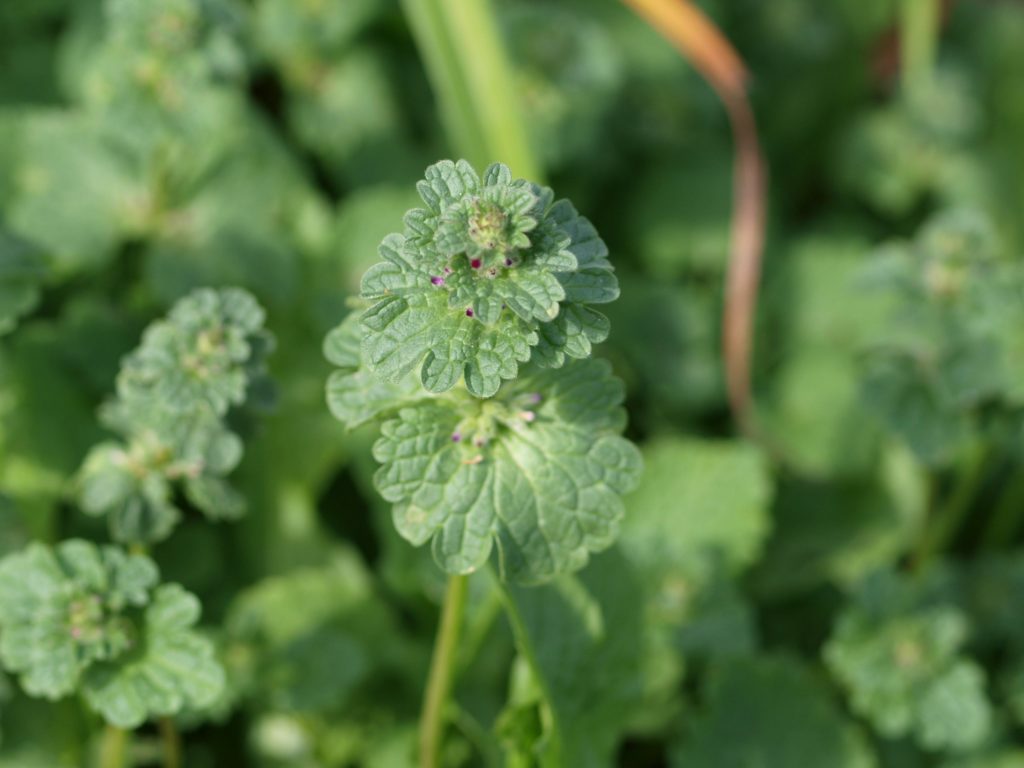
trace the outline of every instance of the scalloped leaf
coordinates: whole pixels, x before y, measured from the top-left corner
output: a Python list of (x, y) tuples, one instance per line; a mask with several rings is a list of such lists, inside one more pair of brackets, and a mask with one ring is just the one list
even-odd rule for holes
[(254, 352), (264, 350), (266, 342), (260, 343), (256, 338), (267, 336), (262, 329), (265, 313), (250, 294), (240, 289), (199, 289), (176, 303), (166, 320), (156, 322), (146, 330), (140, 347), (125, 360), (118, 381), (118, 397), (127, 402), (143, 400), (149, 403), (158, 402), (166, 409), (179, 412), (205, 407), (222, 417), (232, 405), (244, 402), (247, 384), (263, 363)]
[(635, 487), (642, 467), (638, 449), (619, 435), (624, 426), (623, 389), (605, 361), (586, 360), (555, 370), (530, 372), (502, 390), (497, 398), (489, 401), (434, 399), (400, 409), (398, 416), (384, 423), (373, 453), (382, 466), (375, 475), (376, 486), (385, 499), (395, 504), (393, 518), (401, 535), (417, 546), (431, 540), (434, 558), (445, 572), (466, 574), (482, 566), (497, 542), (502, 577), (519, 583), (537, 583), (584, 566), (590, 552), (602, 550), (613, 542), (623, 511), (621, 496)]
[(173, 715), (185, 709), (201, 709), (210, 705), (217, 699), (225, 682), (224, 672), (217, 660), (213, 643), (192, 628), (200, 617), (200, 604), (196, 598), (175, 583), (157, 588), (149, 605), (145, 608), (142, 620), (143, 642), (133, 651), (112, 661), (90, 667), (83, 678), (83, 691), (87, 702), (110, 723), (121, 728), (135, 728), (152, 717)]
[(19, 675), (22, 686), (31, 695), (55, 699), (71, 693), (78, 687), (82, 673), (95, 662), (117, 657), (129, 651), (135, 637), (130, 618), (134, 610), (145, 605), (158, 578), (156, 566), (146, 557), (126, 554), (115, 547), (100, 547), (81, 540), (69, 540), (52, 549), (37, 542), (0, 561), (0, 657), (7, 669)]
[(962, 653), (968, 631), (967, 616), (947, 602), (939, 601), (925, 590), (933, 585), (913, 583), (884, 572), (868, 578), (852, 604), (843, 611), (823, 651), (827, 665), (849, 696), (852, 709), (870, 721), (877, 731), (888, 739), (912, 735), (925, 749), (961, 751), (977, 747), (985, 742), (994, 727), (992, 707), (985, 691), (985, 676), (980, 666)]
[(181, 487), (190, 502), (212, 519), (235, 519), (244, 512), (244, 498), (223, 479), (238, 465), (244, 451), (240, 438), (227, 428), (224, 420), (230, 408), (241, 405), (268, 387), (264, 359), (272, 346), (272, 338), (263, 328), (264, 312), (250, 294), (240, 289), (200, 289), (180, 300), (165, 319), (152, 324), (144, 334), (141, 346), (125, 359), (118, 380), (118, 398), (106, 405), (100, 416), (109, 427), (124, 436), (125, 444), (103, 443), (91, 449), (78, 475), (79, 500), (85, 513), (107, 517), (113, 538), (122, 542), (154, 542), (166, 538), (182, 516), (174, 503), (175, 487)]
[(362, 335), (358, 315), (352, 313), (339, 326), (329, 333), (324, 342), (324, 353), (328, 361), (342, 369), (333, 372), (328, 380), (326, 393), (328, 406), (333, 415), (351, 429), (394, 411), (400, 407), (424, 396), (419, 383), (411, 373), (396, 383), (389, 382), (360, 366), (359, 346)]
[[(369, 369), (392, 383), (419, 369), (422, 384), (432, 392), (446, 392), (463, 379), (469, 392), (478, 397), (492, 397), (503, 381), (515, 378), (520, 364), (530, 359), (532, 347), (544, 340), (539, 359), (551, 366), (563, 365), (566, 357), (584, 357), (608, 335), (607, 320), (584, 305), (614, 300), (619, 290), (605, 247), (591, 224), (566, 201), (554, 202), (552, 190), (514, 179), (506, 166), (492, 165), (480, 179), (466, 161), (443, 161), (430, 167), (418, 188), (426, 207), (412, 210), (404, 217), (405, 233), (388, 235), (380, 246), (381, 262), (370, 269), (362, 281), (361, 296), (374, 303), (362, 315), (363, 334), (362, 357)], [(558, 323), (544, 334), (544, 325)]]

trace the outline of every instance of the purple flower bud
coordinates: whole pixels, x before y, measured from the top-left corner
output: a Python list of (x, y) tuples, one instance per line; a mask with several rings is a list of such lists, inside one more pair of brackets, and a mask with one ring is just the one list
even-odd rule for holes
[(452, 442), (459, 443), (462, 439), (462, 434), (457, 431), (453, 433), (452, 432), (451, 438)]
[(481, 267), (482, 263), (481, 259), (477, 258), (471, 259), (470, 266), (474, 269), (478, 269)]
[(542, 401), (542, 397), (540, 393), (534, 392), (528, 394), (526, 399), (529, 403), (534, 405), (538, 404)]
[(506, 258), (504, 262), (506, 267), (511, 267), (513, 264), (513, 260), (510, 258)]
[(445, 275), (451, 275), (453, 271), (451, 267), (447, 266), (446, 265), (443, 269)]
[(472, 308), (466, 308), (465, 313), (467, 317), (473, 317), (474, 315)]
[(445, 284), (444, 278), (439, 276), (432, 276), (431, 281), (432, 285), (437, 286), (441, 286)]

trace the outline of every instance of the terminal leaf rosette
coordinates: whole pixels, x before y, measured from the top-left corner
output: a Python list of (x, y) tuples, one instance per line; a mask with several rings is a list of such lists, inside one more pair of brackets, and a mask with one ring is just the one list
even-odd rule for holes
[(186, 706), (200, 708), (211, 703), (224, 684), (224, 673), (215, 658), (213, 644), (192, 628), (199, 617), (199, 600), (175, 584), (160, 585), (157, 566), (146, 556), (128, 554), (114, 546), (99, 547), (83, 540), (68, 540), (52, 548), (36, 542), (0, 561), (0, 658), (5, 668), (19, 676), (22, 685), (29, 695), (58, 699), (80, 689), (89, 704), (111, 724), (132, 729), (152, 717), (175, 714)]
[(1018, 418), (1024, 399), (1024, 354), (1024, 270), (1016, 260), (1006, 258), (993, 223), (981, 212), (970, 209), (948, 209), (935, 214), (921, 228), (912, 241), (885, 244), (870, 261), (862, 282), (883, 302), (885, 321), (879, 332), (869, 338), (864, 358), (864, 400), (889, 430), (908, 445), (921, 460), (933, 466), (947, 466), (979, 439), (987, 421)]
[(180, 488), (189, 502), (212, 518), (233, 518), (243, 513), (243, 499), (224, 479), (242, 459), (242, 443), (224, 421), (230, 409), (252, 401), (255, 395), (269, 389), (264, 362), (273, 340), (263, 328), (264, 312), (249, 294), (239, 289), (201, 289), (179, 301), (166, 318), (147, 328), (141, 345), (125, 359), (117, 383), (117, 396), (101, 414), (106, 425), (123, 437), (123, 441), (107, 441), (95, 447), (87, 457), (79, 477), (80, 502), (87, 513), (108, 516), (113, 537), (124, 542), (154, 542), (168, 536), (181, 515), (174, 503), (175, 489)]
[(591, 224), (566, 200), (555, 201), (552, 190), (512, 176), (506, 165), (492, 164), (480, 177), (466, 161), (443, 161), (430, 167), (417, 187), (425, 206), (406, 213), (404, 233), (388, 235), (380, 246), (381, 261), (364, 274), (360, 295), (373, 304), (362, 314), (362, 356), (368, 367), (386, 380), (397, 381), (416, 370), (425, 389), (445, 393), (463, 379), (467, 390), (476, 397), (493, 397), (503, 380), (515, 379), (519, 365), (533, 359), (542, 366), (559, 367), (569, 357), (589, 357), (592, 345), (606, 339), (609, 328), (607, 319), (588, 305), (613, 301), (618, 295), (618, 285), (604, 245)]
[(928, 750), (964, 751), (979, 747), (989, 738), (994, 726), (993, 708), (986, 694), (985, 674), (980, 666), (964, 652), (970, 623), (962, 611), (941, 597), (941, 584), (914, 583), (886, 571), (869, 576), (850, 605), (840, 614), (832, 635), (824, 647), (824, 661), (848, 696), (852, 709), (870, 722), (886, 738), (911, 737)]

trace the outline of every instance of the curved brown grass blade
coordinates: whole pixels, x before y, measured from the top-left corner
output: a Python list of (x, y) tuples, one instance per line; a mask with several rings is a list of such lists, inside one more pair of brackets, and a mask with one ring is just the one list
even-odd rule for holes
[(723, 347), (725, 374), (730, 406), (740, 428), (750, 436), (756, 436), (751, 394), (751, 361), (753, 350), (753, 330), (765, 232), (766, 173), (753, 113), (746, 91), (747, 72), (739, 56), (714, 23), (688, 0), (623, 0), (683, 54), (710, 84), (726, 108), (734, 140), (733, 201), (730, 258), (726, 280), (723, 325)]

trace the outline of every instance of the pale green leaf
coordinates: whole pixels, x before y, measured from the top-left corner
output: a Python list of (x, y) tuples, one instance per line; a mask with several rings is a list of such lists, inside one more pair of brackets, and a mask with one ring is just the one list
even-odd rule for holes
[(993, 711), (985, 690), (985, 678), (981, 667), (962, 653), (969, 627), (963, 613), (934, 594), (942, 585), (904, 579), (882, 572), (867, 580), (851, 605), (843, 611), (823, 652), (826, 663), (848, 694), (852, 709), (870, 721), (878, 732), (888, 738), (910, 736), (927, 749), (963, 751), (977, 747), (986, 741), (993, 727)]
[(144, 640), (132, 651), (112, 661), (91, 666), (83, 677), (83, 691), (87, 702), (111, 724), (124, 728), (134, 728), (153, 717), (174, 715), (185, 708), (200, 709), (213, 703), (224, 684), (224, 672), (216, 659), (212, 642), (198, 633), (193, 626), (200, 616), (200, 607), (197, 599), (176, 584), (158, 586), (144, 612), (140, 623)]
[(100, 548), (82, 540), (67, 540), (54, 549), (36, 543), (0, 561), (0, 658), (7, 669), (18, 674), (25, 691), (32, 695), (55, 699), (71, 693), (78, 687), (81, 676), (92, 664), (115, 659), (129, 652), (135, 640), (133, 621), (135, 610), (145, 605), (158, 576), (155, 566), (147, 558), (126, 554), (113, 547)]
[[(645, 556), (672, 561), (715, 554), (721, 557), (729, 570), (738, 571), (752, 564), (760, 553), (770, 529), (769, 506), (773, 491), (764, 457), (753, 447), (738, 443), (663, 438), (646, 444), (644, 452), (645, 472), (638, 489), (629, 497), (624, 545), (644, 551)], [(635, 510), (635, 525), (631, 522)]]
[(604, 361), (586, 360), (555, 371), (531, 372), (501, 390), (497, 398), (480, 403), (471, 398), (430, 400), (399, 410), (398, 417), (385, 422), (373, 453), (382, 466), (374, 477), (378, 490), (394, 505), (394, 521), (400, 533), (417, 546), (431, 540), (435, 560), (448, 573), (468, 573), (483, 565), (496, 542), (503, 576), (516, 582), (537, 582), (584, 566), (589, 552), (606, 548), (614, 540), (623, 511), (621, 497), (637, 483), (641, 459), (632, 444), (617, 435), (623, 429), (622, 388)]
[(518, 682), (533, 690), (527, 695), (513, 688), (513, 698), (502, 717), (502, 734), (510, 764), (549, 766), (615, 766), (615, 749), (630, 720), (633, 709), (642, 699), (641, 669), (644, 651), (642, 601), (636, 598), (642, 588), (632, 567), (616, 548), (595, 558), (592, 566), (577, 576), (564, 576), (544, 587), (507, 587), (506, 598), (517, 646), (530, 673)]

